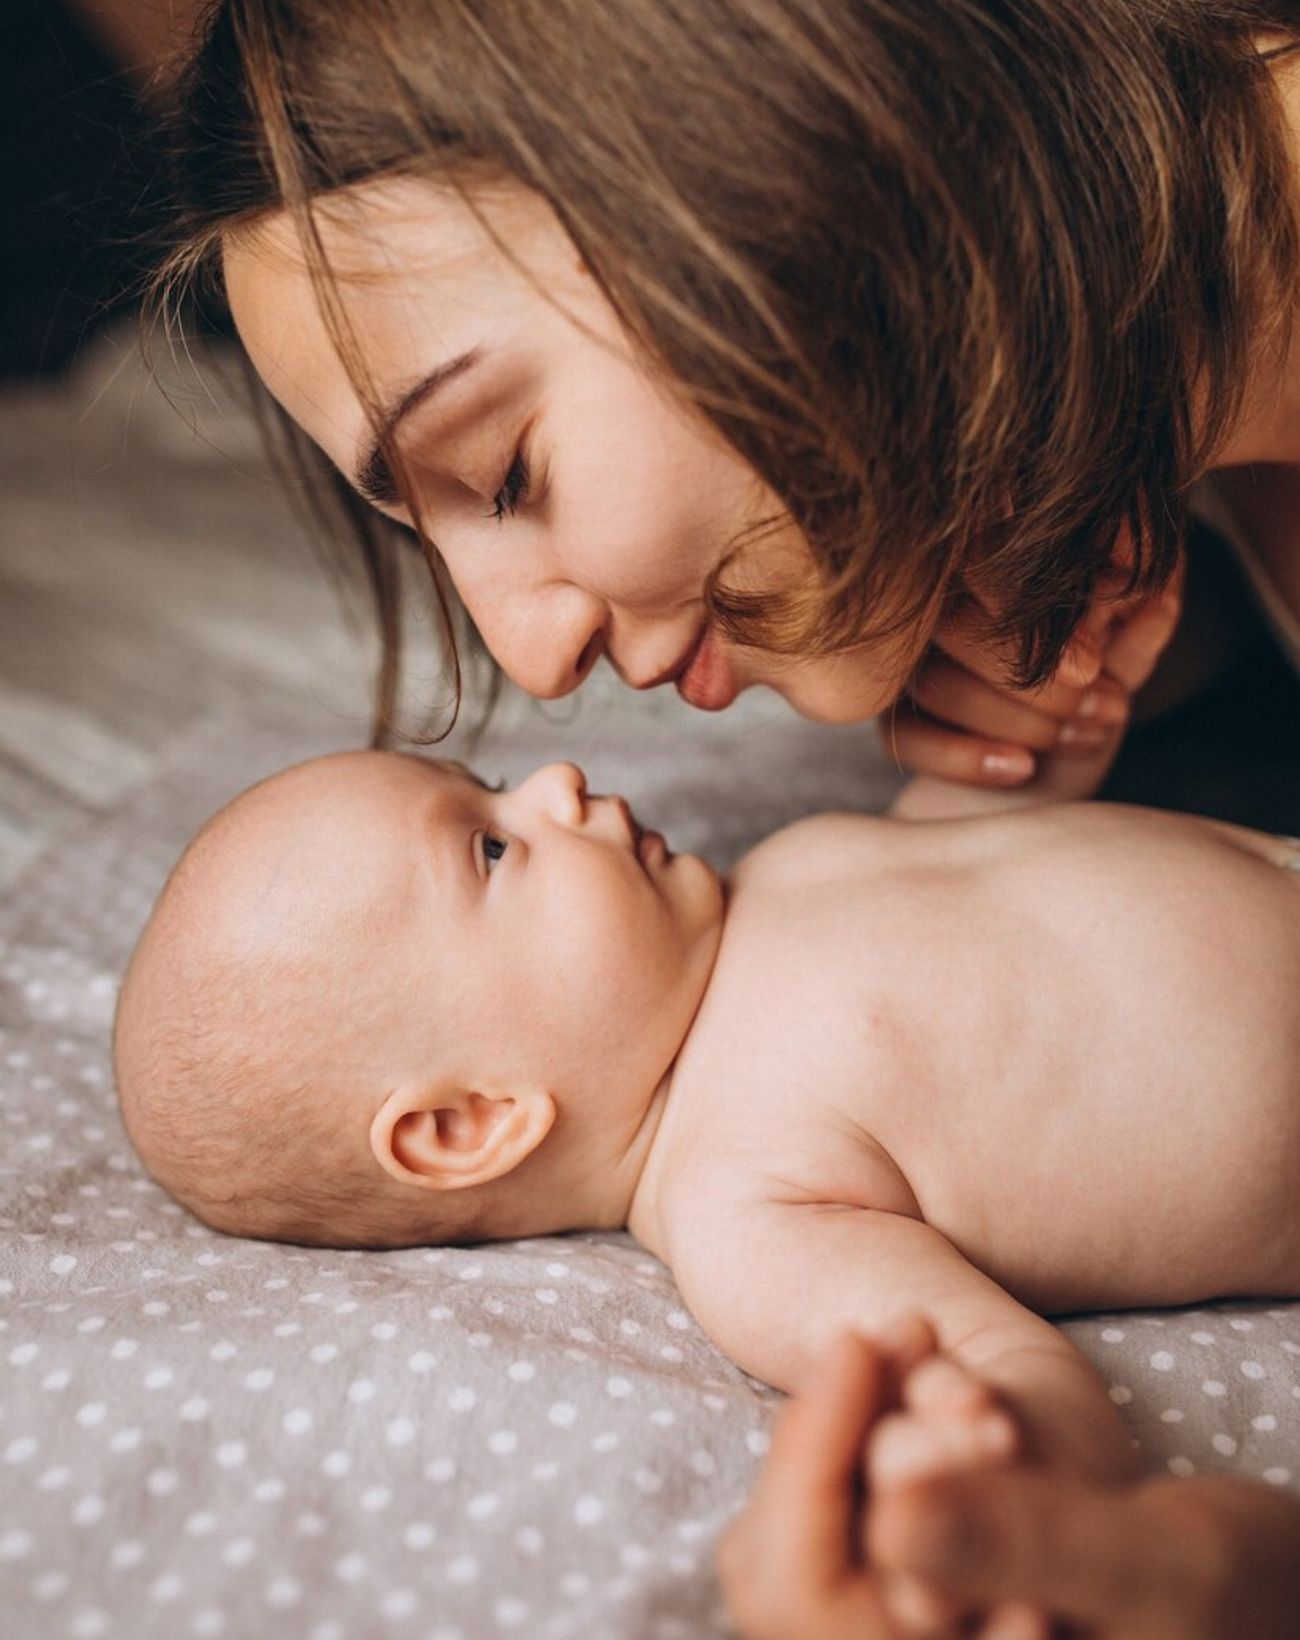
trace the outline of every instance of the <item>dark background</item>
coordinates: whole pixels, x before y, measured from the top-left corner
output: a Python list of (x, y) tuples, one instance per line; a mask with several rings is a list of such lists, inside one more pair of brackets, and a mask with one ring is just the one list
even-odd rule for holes
[(0, 53), (0, 162), (4, 231), (0, 246), (0, 376), (11, 379), (56, 373), (70, 364), (82, 343), (102, 325), (130, 307), (155, 254), (162, 212), (164, 137), (161, 114), (163, 80), (200, 7), (192, 0), (4, 0), (4, 46)]

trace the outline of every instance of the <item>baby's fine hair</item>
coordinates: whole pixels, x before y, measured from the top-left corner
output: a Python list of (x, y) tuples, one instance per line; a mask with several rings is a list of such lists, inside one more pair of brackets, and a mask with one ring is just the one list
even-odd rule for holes
[[(1254, 348), (1300, 269), (1300, 248), (1281, 108), (1255, 33), (1292, 30), (1294, 7), (1263, 0), (602, 0), (222, 0), (176, 98), (177, 239), (158, 281), (161, 300), (196, 285), (220, 301), (220, 243), (282, 206), (296, 219), (326, 317), (366, 405), (374, 405), (316, 230), (316, 209), (337, 189), (369, 178), (418, 175), (474, 201), (478, 187), (509, 179), (543, 195), (647, 358), (708, 418), (775, 493), (810, 545), (821, 571), (817, 583), (779, 591), (746, 589), (744, 539), (706, 589), (714, 617), (733, 639), (806, 655), (903, 632), (922, 639), (961, 596), (957, 572), (974, 558), (1000, 635), (1016, 639), (1023, 683), (1048, 676), (1126, 530), (1132, 532), (1134, 588), (1159, 586), (1174, 570), (1188, 489), (1238, 415)], [(388, 540), (341, 486), (394, 658), (397, 592)], [(397, 677), (391, 665), (380, 693), (384, 718)], [(384, 451), (411, 506), (399, 453)]]
[(130, 1137), (151, 1175), (195, 1216), (214, 1229), (239, 1236), (335, 1247), (391, 1247), (474, 1240), (508, 1232), (493, 1228), (495, 1194), (492, 1190), (433, 1193), (395, 1181), (382, 1168), (367, 1144), (371, 1089), (348, 1084), (347, 1054), (303, 1056), (300, 1049), (325, 1030), (315, 971), (297, 973), (273, 951), (241, 949), (214, 932), (211, 910), (219, 893), (206, 858), (214, 829), (224, 825), (225, 810), (191, 843), (172, 872), (134, 952), (120, 991), (113, 1032), (114, 1072), (121, 1110)]

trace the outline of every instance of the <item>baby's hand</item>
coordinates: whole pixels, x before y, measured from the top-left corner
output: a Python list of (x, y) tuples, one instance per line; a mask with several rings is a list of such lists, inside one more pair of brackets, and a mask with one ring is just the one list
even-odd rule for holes
[[(879, 1420), (866, 1445), (867, 1494), (872, 1500), (893, 1489), (940, 1474), (1007, 1467), (1023, 1454), (1023, 1443), (1018, 1422), (996, 1391), (949, 1357), (931, 1356), (910, 1371), (902, 1386), (902, 1409)], [(882, 1596), (888, 1612), (905, 1632), (921, 1636), (975, 1633), (985, 1640), (1045, 1640), (1051, 1629), (1046, 1616), (1030, 1605), (1005, 1603), (986, 1613), (970, 1628), (971, 1614), (918, 1579), (895, 1574), (883, 1581)]]

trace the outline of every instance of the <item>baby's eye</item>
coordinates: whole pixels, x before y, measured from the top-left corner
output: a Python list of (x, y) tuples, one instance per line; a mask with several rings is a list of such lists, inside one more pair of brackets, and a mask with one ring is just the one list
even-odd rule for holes
[(485, 832), (483, 836), (483, 851), (485, 861), (489, 867), (503, 857), (508, 847), (507, 841), (489, 832)]

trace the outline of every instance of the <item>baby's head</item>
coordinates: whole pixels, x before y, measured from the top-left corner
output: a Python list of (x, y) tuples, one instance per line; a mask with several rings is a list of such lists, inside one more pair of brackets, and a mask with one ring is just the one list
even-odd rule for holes
[(175, 868), (134, 953), (121, 993), (115, 1030), (115, 1070), (126, 1127), (154, 1177), (210, 1225), (233, 1233), (333, 1245), (379, 1246), (542, 1233), (621, 1219), (653, 1131), (657, 1097), (706, 988), (720, 933), (724, 900), (718, 877), (696, 856), (672, 856), (656, 833), (640, 831), (622, 799), (589, 795), (581, 772), (567, 764), (544, 767), (513, 790), (491, 791), (459, 764), (365, 751), (313, 760), (251, 788), (205, 825)]

